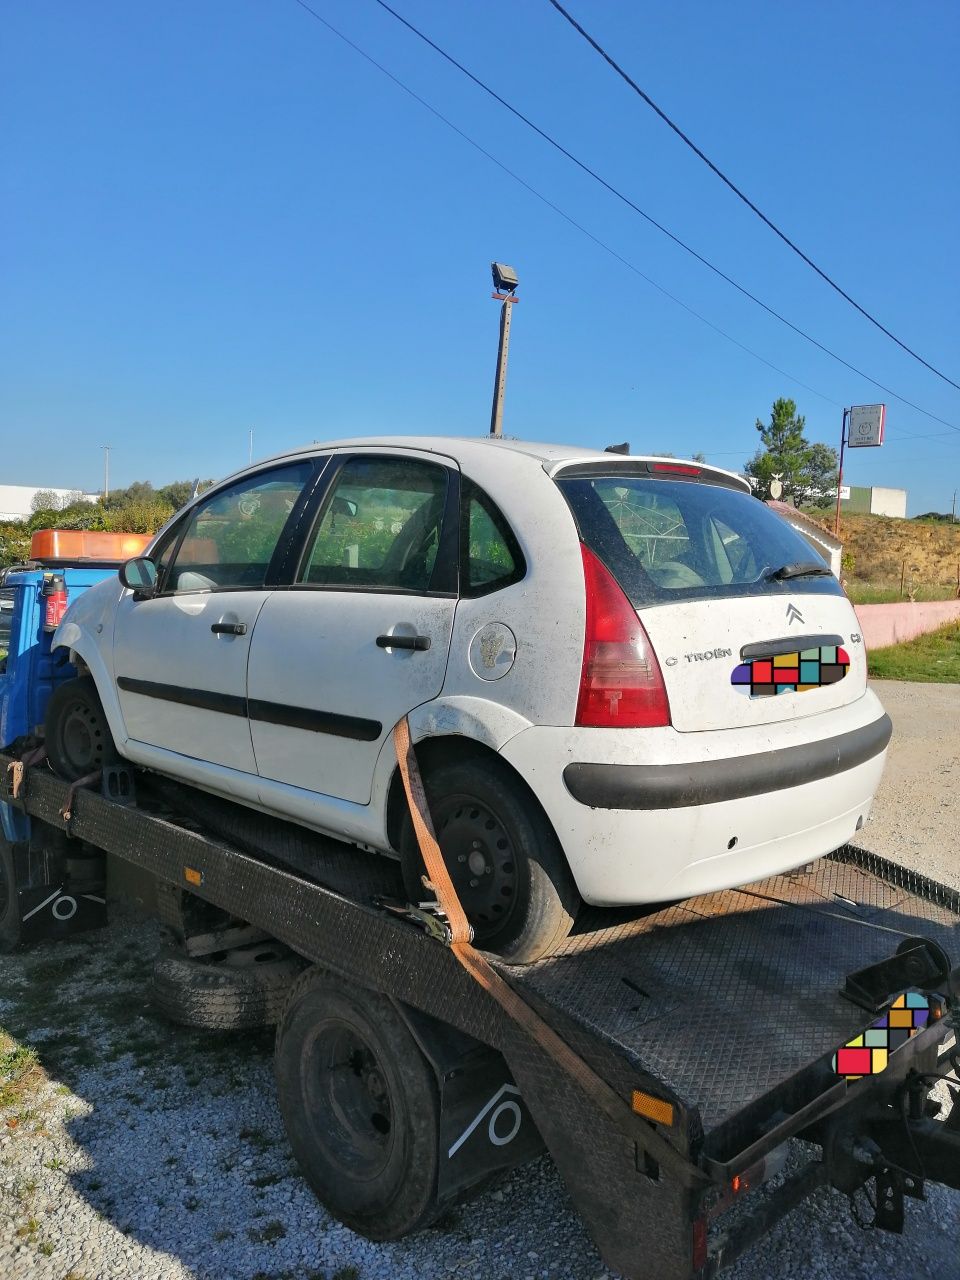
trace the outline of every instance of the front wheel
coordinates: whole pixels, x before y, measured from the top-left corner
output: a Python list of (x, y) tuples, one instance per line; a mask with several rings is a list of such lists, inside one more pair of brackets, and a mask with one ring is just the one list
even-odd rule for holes
[(275, 1070), (279, 1101), (289, 1141), (302, 1171), (321, 1202), (348, 1227), (372, 1240), (393, 1240), (429, 1225), (442, 1210), (437, 1200), (440, 1104), (435, 1076), (406, 1025), (389, 999), (316, 968), (309, 969), (292, 988), (277, 1031)]
[[(474, 932), (475, 943), (513, 963), (530, 963), (552, 953), (569, 934), (580, 902), (567, 862), (556, 836), (534, 797), (499, 759), (486, 759), (446, 763), (430, 770), (423, 780), (437, 837), (449, 874)], [(424, 900), (427, 894), (421, 880), (426, 871), (408, 811), (401, 830), (400, 854), (406, 892), (413, 903)]]
[(87, 676), (66, 681), (56, 687), (48, 702), (45, 720), (46, 751), (53, 770), (61, 779), (72, 782), (84, 777), (117, 760), (118, 756), (105, 714), (93, 679)]

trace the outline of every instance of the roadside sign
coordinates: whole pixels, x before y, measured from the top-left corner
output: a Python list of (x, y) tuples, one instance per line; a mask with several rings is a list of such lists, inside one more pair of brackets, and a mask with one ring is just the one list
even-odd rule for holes
[(851, 490), (850, 486), (840, 486), (839, 493), (840, 499), (843, 501), (849, 501), (851, 496)]
[(848, 415), (848, 430), (847, 443), (849, 447), (874, 447), (882, 445), (885, 414), (885, 404), (852, 406)]

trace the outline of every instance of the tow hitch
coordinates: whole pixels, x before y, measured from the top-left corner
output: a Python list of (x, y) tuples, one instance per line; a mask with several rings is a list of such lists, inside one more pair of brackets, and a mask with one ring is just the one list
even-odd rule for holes
[[(904, 1231), (904, 1197), (924, 1199), (927, 1180), (960, 1190), (960, 1085), (939, 1073), (910, 1072), (889, 1105), (878, 1108), (863, 1117), (857, 1134), (847, 1133), (839, 1137), (833, 1149), (831, 1182), (852, 1198), (855, 1191), (872, 1177), (875, 1182), (874, 1221), (862, 1223), (855, 1209), (854, 1215), (861, 1226), (873, 1226), (896, 1233)], [(933, 1080), (945, 1080), (955, 1099), (945, 1120), (937, 1120), (942, 1105), (927, 1095)], [(950, 1066), (956, 1074), (960, 1057), (955, 1050), (949, 1057)]]

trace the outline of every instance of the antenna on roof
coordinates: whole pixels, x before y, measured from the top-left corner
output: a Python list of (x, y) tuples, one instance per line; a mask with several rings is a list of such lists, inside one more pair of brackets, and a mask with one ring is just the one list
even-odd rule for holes
[(606, 446), (603, 452), (622, 455), (629, 455), (630, 451), (629, 442), (623, 442), (623, 443)]

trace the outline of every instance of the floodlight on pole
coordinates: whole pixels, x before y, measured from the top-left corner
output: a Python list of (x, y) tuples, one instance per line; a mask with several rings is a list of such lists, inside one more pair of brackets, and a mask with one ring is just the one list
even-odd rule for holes
[(492, 298), (501, 302), (498, 353), (491, 418), (490, 433), (491, 437), (500, 437), (502, 433), (502, 423), (505, 392), (512, 307), (519, 299), (515, 296), (519, 281), (516, 269), (503, 263), (493, 262), (491, 266), (494, 288)]

